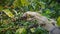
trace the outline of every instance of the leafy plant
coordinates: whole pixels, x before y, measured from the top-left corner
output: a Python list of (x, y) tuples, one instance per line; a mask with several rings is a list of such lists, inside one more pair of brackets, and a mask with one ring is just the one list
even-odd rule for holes
[[(60, 3), (57, 0), (0, 0), (0, 34), (20, 34), (20, 31), (22, 34), (48, 34), (48, 32), (46, 30), (41, 27), (39, 27), (39, 25), (37, 27), (29, 28), (31, 26), (35, 24), (37, 24), (37, 21), (25, 21), (25, 20), (16, 20), (15, 22), (14, 19), (19, 19), (23, 15), (23, 13), (28, 11), (34, 11), (34, 12), (38, 12), (44, 16), (46, 16), (47, 18), (53, 18), (56, 19), (57, 23), (58, 26), (60, 26), (60, 17), (59, 16), (60, 16)], [(21, 30), (21, 29), (23, 29)], [(25, 30), (23, 31), (23, 30)], [(21, 31), (22, 31), (22, 32)], [(24, 32), (24, 33), (23, 32)]]

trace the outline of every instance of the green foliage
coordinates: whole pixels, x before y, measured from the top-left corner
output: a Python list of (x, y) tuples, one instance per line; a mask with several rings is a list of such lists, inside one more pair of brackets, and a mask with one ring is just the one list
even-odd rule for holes
[(0, 0), (0, 5), (4, 6), (6, 5), (10, 6), (8, 5), (12, 5), (12, 2), (15, 0)]
[(0, 12), (3, 8), (3, 6), (0, 6)]
[(25, 28), (19, 28), (16, 32), (15, 34), (27, 34), (27, 32)]
[(10, 11), (9, 9), (4, 9), (6, 10), (3, 10), (5, 14), (11, 18), (14, 18), (14, 16)]
[[(52, 18), (57, 19), (57, 23), (59, 27), (60, 25), (60, 16), (59, 18), (60, 14), (60, 3), (59, 3), (55, 0), (0, 0), (0, 34), (20, 34), (21, 31), (22, 34), (48, 34), (48, 32), (44, 29), (41, 27), (40, 28), (38, 24), (37, 28), (35, 27), (29, 29), (29, 27), (35, 24), (37, 24), (37, 23), (36, 19), (35, 21), (31, 21), (19, 20), (13, 22), (14, 18), (17, 19), (18, 19), (22, 16), (24, 12), (31, 11), (39, 12), (40, 13), (48, 18)], [(19, 30), (23, 29), (22, 30), (22, 31)], [(3, 10), (4, 10), (4, 11), (3, 12)], [(23, 33), (23, 32), (24, 32), (25, 33)]]
[[(41, 27), (38, 27), (35, 31), (35, 33), (34, 34), (48, 34), (48, 31), (47, 31)], [(44, 32), (45, 33), (43, 33), (43, 32)]]
[(58, 17), (57, 20), (57, 24), (60, 28), (60, 17)]

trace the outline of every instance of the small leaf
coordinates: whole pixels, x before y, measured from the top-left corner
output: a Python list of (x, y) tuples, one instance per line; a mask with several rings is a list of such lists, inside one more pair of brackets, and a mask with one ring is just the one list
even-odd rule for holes
[(6, 9), (2, 11), (4, 12), (4, 13), (10, 17), (13, 18), (14, 16), (12, 13), (12, 11), (11, 13), (9, 9)]
[(30, 3), (26, 0), (21, 0), (22, 5), (24, 6), (28, 6), (29, 4)]
[(17, 29), (15, 34), (27, 34), (27, 32), (25, 28), (19, 28), (18, 31)]
[(46, 14), (50, 14), (51, 13), (49, 9), (47, 9), (46, 12)]
[(60, 17), (58, 17), (57, 20), (57, 25), (60, 26)]
[(4, 9), (3, 8), (3, 6), (0, 6), (0, 10)]
[(30, 28), (31, 32), (35, 32), (35, 28), (31, 28), (31, 30)]

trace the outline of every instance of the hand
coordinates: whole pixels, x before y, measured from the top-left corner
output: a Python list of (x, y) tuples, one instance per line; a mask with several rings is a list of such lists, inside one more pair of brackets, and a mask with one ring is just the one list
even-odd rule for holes
[(51, 23), (50, 22), (45, 16), (43, 16), (40, 14), (36, 12), (28, 12), (24, 13), (22, 17), (26, 17), (26, 20), (30, 20), (34, 19), (32, 20), (36, 19), (37, 20), (39, 25), (40, 25), (44, 28), (49, 31), (53, 29), (55, 26)]

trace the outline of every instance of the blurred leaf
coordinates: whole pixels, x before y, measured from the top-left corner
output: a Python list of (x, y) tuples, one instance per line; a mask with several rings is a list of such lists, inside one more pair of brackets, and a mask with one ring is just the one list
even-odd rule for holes
[(39, 4), (40, 4), (42, 9), (45, 9), (45, 3), (43, 2), (39, 2)]
[(25, 28), (19, 28), (18, 31), (17, 29), (15, 34), (27, 34), (27, 32)]
[(26, 0), (21, 0), (22, 6), (28, 6), (29, 4), (30, 3)]
[(44, 10), (46, 11), (46, 14), (50, 14), (52, 12), (48, 9)]
[(35, 32), (35, 28), (32, 28), (30, 29), (32, 33)]
[(12, 34), (12, 32), (8, 30), (5, 34)]
[(60, 28), (60, 15), (57, 19), (57, 24)]
[(0, 11), (3, 10), (3, 6), (0, 6)]
[(48, 32), (43, 28), (39, 26), (40, 27), (37, 27), (34, 34), (48, 34)]
[(12, 13), (12, 11), (11, 13), (9, 9), (5, 9), (2, 11), (5, 11), (3, 12), (7, 14), (5, 15), (7, 15), (11, 18), (15, 17), (14, 16)]

